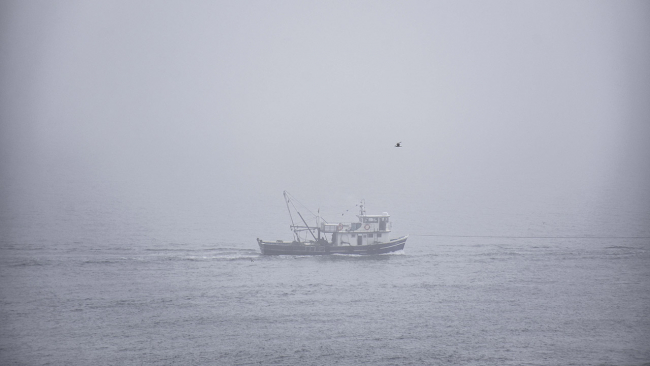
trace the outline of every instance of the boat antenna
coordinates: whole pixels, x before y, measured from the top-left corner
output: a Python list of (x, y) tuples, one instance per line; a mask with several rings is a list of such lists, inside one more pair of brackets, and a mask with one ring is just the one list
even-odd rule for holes
[(365, 208), (364, 210), (365, 203), (365, 199), (362, 199), (360, 205), (360, 214), (361, 216), (365, 215)]

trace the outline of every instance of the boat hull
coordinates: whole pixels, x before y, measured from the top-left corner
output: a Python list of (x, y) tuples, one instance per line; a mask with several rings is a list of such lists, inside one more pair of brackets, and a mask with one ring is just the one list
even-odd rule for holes
[(383, 254), (398, 251), (404, 248), (408, 236), (404, 236), (385, 243), (381, 243), (368, 245), (352, 246), (339, 246), (319, 245), (300, 243), (276, 242), (265, 242), (258, 239), (258, 243), (262, 254), (267, 255), (324, 255), (339, 254), (362, 255), (370, 255)]

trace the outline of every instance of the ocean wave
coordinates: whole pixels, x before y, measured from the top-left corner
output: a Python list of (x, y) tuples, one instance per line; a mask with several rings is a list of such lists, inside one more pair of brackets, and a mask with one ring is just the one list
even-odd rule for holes
[(218, 247), (214, 248), (146, 248), (142, 250), (149, 252), (209, 252), (238, 251), (247, 251), (253, 249), (245, 249), (233, 247)]
[(51, 264), (51, 260), (39, 259), (35, 259), (29, 258), (31, 259), (17, 259), (5, 264), (9, 267), (20, 267), (45, 266)]

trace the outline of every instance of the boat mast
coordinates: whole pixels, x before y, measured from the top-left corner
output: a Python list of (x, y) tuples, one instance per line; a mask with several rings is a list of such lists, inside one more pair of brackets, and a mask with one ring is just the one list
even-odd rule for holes
[[(296, 241), (301, 242), (300, 237), (298, 233), (299, 229), (303, 227), (296, 226), (293, 220), (291, 212), (289, 205), (290, 200), (288, 192), (284, 191), (283, 190), (283, 194), (285, 198), (285, 202), (287, 206), (292, 223), (291, 228), (294, 232), (295, 238), (296, 236)], [(312, 231), (312, 227), (309, 226), (306, 221), (298, 210), (295, 206), (293, 202), (290, 202), (294, 209), (301, 219), (305, 226), (304, 228), (308, 230), (312, 236), (318, 242), (320, 238), (320, 228), (318, 234), (318, 239)], [(307, 209), (312, 215), (314, 214)], [(318, 220), (317, 223), (318, 226)]]
[(291, 228), (294, 233), (295, 237), (298, 242), (300, 242), (300, 239), (298, 233), (296, 228), (295, 230), (295, 224), (292, 217), (291, 212), (289, 205), (289, 199), (287, 196), (287, 192), (285, 191), (283, 191), (283, 193), (291, 221), (292, 223)]
[(318, 208), (318, 215), (316, 219), (316, 223), (317, 229), (318, 237), (317, 241), (320, 242), (321, 237), (321, 233), (320, 226), (321, 228), (320, 217), (320, 208)]
[(297, 211), (298, 214), (302, 220), (305, 225), (307, 229), (315, 240), (318, 240), (307, 223), (306, 222), (300, 213), (300, 212)]

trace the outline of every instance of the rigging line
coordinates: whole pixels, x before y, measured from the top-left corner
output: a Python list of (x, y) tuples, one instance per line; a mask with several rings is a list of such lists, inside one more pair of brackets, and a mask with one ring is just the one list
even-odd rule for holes
[(414, 235), (412, 236), (433, 237), (454, 237), (477, 238), (505, 238), (528, 239), (650, 239), (650, 237), (646, 236), (496, 236), (474, 235), (449, 235), (427, 234), (421, 234), (419, 235)]
[[(289, 208), (289, 200), (286, 196), (287, 192), (285, 190), (285, 203), (286, 203), (289, 214), (292, 224), (293, 227), (294, 223), (291, 213), (291, 210)], [(293, 203), (292, 204), (293, 206)]]
[[(306, 230), (307, 230), (313, 235), (309, 226), (302, 216), (299, 211), (295, 206), (292, 200), (289, 199), (286, 201), (290, 202), (292, 206), (305, 225)], [(299, 229), (294, 224), (292, 227), (296, 233), (296, 235), (298, 235), (297, 233)], [(305, 233), (305, 241), (307, 237)], [(287, 194), (290, 196), (288, 193)]]
[(319, 211), (318, 215), (313, 213), (310, 209), (301, 202), (298, 200), (288, 192), (284, 191), (285, 194), (291, 199), (291, 203), (294, 208), (298, 213), (299, 211), (294, 202), (298, 204), (301, 208), (302, 210), (307, 212), (315, 219), (316, 219), (320, 218), (325, 224), (330, 223), (322, 217), (321, 218), (320, 213)]
[[(294, 197), (289, 193), (286, 190), (285, 192), (292, 200), (292, 204), (293, 206), (293, 201), (297, 202), (303, 209), (310, 213), (313, 217), (317, 217), (317, 215), (315, 214), (307, 207)], [(294, 204), (294, 209), (298, 210), (297, 209)]]

